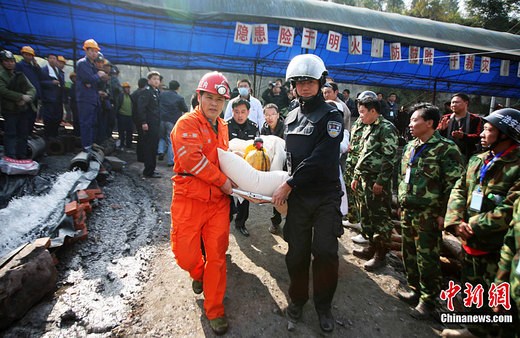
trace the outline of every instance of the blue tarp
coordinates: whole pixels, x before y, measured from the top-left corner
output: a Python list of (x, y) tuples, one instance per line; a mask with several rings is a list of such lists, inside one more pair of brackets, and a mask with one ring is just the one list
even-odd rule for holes
[[(6, 49), (16, 52), (24, 45), (31, 45), (41, 57), (52, 51), (69, 59), (78, 59), (84, 55), (81, 49), (84, 40), (94, 38), (99, 44), (105, 56), (114, 63), (177, 69), (208, 69), (262, 76), (283, 77), (289, 60), (298, 53), (314, 53), (323, 58), (331, 75), (337, 82), (445, 92), (463, 91), (467, 93), (505, 97), (520, 98), (519, 62), (520, 58), (520, 36), (455, 25), (313, 0), (149, 0), (82, 1), (78, 0), (0, 0), (0, 41)], [(248, 24), (267, 23), (269, 43), (265, 45), (246, 45), (233, 43), (236, 21)], [(422, 55), (424, 47), (435, 47), (434, 66), (408, 63), (409, 45), (420, 46)], [(283, 47), (276, 44), (280, 25), (295, 27), (294, 47)], [(301, 49), (302, 31), (304, 27), (319, 30), (316, 50)], [(358, 34), (363, 36), (363, 55), (348, 54), (348, 35)], [(343, 35), (339, 53), (326, 50), (327, 34), (330, 29)], [(385, 39), (383, 58), (371, 58), (371, 43), (373, 37)], [(390, 42), (402, 42), (402, 61), (390, 61)], [(464, 71), (464, 53), (476, 54), (474, 71)], [(449, 53), (460, 52), (460, 70), (449, 70)], [(481, 56), (491, 56), (491, 65), (489, 74), (480, 72)], [(499, 76), (501, 60), (510, 60), (509, 76)]]

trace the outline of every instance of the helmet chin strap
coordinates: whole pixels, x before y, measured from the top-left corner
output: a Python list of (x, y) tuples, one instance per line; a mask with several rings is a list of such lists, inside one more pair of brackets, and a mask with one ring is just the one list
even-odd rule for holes
[(496, 141), (491, 144), (487, 147), (489, 150), (493, 150), (502, 142), (507, 140), (508, 138), (506, 135), (499, 131), (499, 134)]

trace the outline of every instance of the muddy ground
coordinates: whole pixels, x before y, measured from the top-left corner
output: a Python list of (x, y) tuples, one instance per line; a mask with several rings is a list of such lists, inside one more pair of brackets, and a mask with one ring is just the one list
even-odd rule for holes
[[(158, 171), (164, 175), (159, 179), (145, 179), (141, 177), (142, 163), (137, 163), (133, 152), (117, 152), (117, 156), (128, 162), (123, 172), (114, 172), (102, 188), (106, 198), (101, 200), (90, 216), (88, 221), (89, 235), (87, 240), (57, 251), (59, 278), (57, 290), (34, 307), (27, 315), (0, 334), (6, 337), (142, 337), (195, 337), (214, 336), (203, 313), (203, 295), (195, 295), (192, 290), (190, 276), (176, 265), (169, 244), (169, 208), (171, 200), (171, 170), (164, 161), (158, 163)], [(303, 318), (294, 331), (288, 332), (283, 310), (287, 305), (288, 276), (283, 258), (288, 247), (280, 235), (274, 235), (268, 232), (271, 207), (252, 204), (247, 226), (252, 236), (245, 238), (231, 226), (230, 243), (227, 255), (228, 281), (225, 305), (230, 326), (227, 337), (323, 337), (311, 300), (304, 308)], [(410, 307), (396, 298), (397, 287), (404, 282), (402, 267), (397, 259), (389, 256), (392, 264), (379, 273), (368, 273), (362, 269), (363, 262), (351, 254), (354, 245), (350, 239), (356, 233), (347, 229), (340, 241), (339, 285), (333, 303), (333, 312), (337, 321), (336, 330), (329, 337), (435, 337), (442, 328), (434, 321), (418, 321), (409, 316)], [(64, 171), (70, 156), (48, 157), (43, 160), (49, 167), (45, 170)]]

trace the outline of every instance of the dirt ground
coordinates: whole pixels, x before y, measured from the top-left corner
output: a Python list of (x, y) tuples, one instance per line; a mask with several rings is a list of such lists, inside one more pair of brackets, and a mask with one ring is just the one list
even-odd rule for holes
[[(106, 196), (93, 211), (88, 221), (89, 235), (88, 240), (57, 251), (59, 278), (57, 291), (38, 304), (21, 319), (0, 335), (7, 337), (209, 337), (214, 336), (203, 313), (203, 295), (195, 295), (192, 290), (190, 276), (176, 265), (169, 244), (171, 188), (171, 170), (164, 161), (158, 162), (158, 171), (164, 175), (159, 179), (141, 179), (142, 163), (135, 162), (135, 152), (115, 153), (128, 164), (122, 172), (114, 172), (103, 189)], [(402, 267), (397, 259), (389, 256), (391, 264), (379, 273), (367, 273), (362, 267), (363, 261), (351, 255), (354, 245), (350, 239), (356, 233), (347, 229), (340, 240), (339, 282), (333, 303), (333, 312), (337, 324), (334, 333), (326, 335), (322, 333), (311, 300), (304, 307), (303, 318), (292, 332), (288, 331), (283, 311), (287, 304), (288, 277), (284, 259), (287, 247), (282, 237), (268, 232), (271, 207), (264, 205), (251, 205), (250, 218), (247, 224), (251, 237), (245, 238), (231, 226), (229, 247), (227, 255), (227, 290), (224, 303), (230, 326), (227, 337), (435, 337), (442, 328), (434, 321), (417, 321), (408, 314), (411, 308), (396, 298), (397, 287), (404, 282)], [(49, 157), (45, 159), (49, 170), (64, 171), (63, 162)]]

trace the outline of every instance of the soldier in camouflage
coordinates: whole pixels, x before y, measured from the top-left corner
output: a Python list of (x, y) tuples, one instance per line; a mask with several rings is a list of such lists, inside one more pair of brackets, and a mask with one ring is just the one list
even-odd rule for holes
[(353, 254), (357, 257), (368, 260), (363, 267), (368, 271), (373, 271), (385, 266), (390, 239), (390, 235), (393, 227), (391, 219), (392, 177), (393, 170), (396, 160), (396, 153), (398, 144), (396, 127), (380, 115), (380, 104), (372, 91), (371, 94), (360, 95), (358, 103), (359, 118), (364, 125), (360, 142), (362, 143), (357, 163), (354, 169), (354, 174), (351, 184), (352, 190), (360, 189), (360, 199), (362, 232), (369, 241), (368, 247), (361, 250), (354, 250)]
[(410, 292), (399, 292), (398, 297), (412, 305), (417, 305), (410, 314), (415, 318), (424, 320), (434, 314), (436, 299), (440, 292), (442, 275), (440, 267), (440, 249), (446, 208), (450, 192), (456, 182), (465, 170), (462, 154), (454, 142), (441, 136), (436, 129), (440, 119), (440, 113), (439, 108), (428, 103), (418, 103), (411, 108), (412, 114), (409, 125), (410, 133), (415, 138), (404, 147), (399, 178), (398, 195), (401, 211), (402, 247), (402, 254)]
[[(451, 193), (445, 218), (445, 229), (455, 232), (461, 239), (465, 255), (461, 273), (463, 282), (470, 283), (474, 288), (480, 283), (484, 289), (484, 304), (488, 304), (487, 296), (488, 290), (497, 273), (500, 250), (506, 233), (512, 218), (513, 204), (520, 196), (520, 150), (518, 146), (520, 142), (520, 111), (514, 109), (507, 108), (496, 111), (484, 118), (485, 124), (481, 135), (481, 145), (488, 151), (472, 156), (469, 161), (466, 174), (457, 182)], [(490, 333), (489, 329), (494, 327), (473, 324), (467, 328), (472, 333), (478, 335), (485, 335)], [(471, 312), (490, 312), (489, 306), (484, 306), (479, 309), (473, 307)]]
[(359, 223), (360, 221), (360, 212), (358, 191), (353, 191), (350, 186), (354, 171), (354, 169), (357, 163), (362, 144), (361, 139), (364, 125), (359, 118), (352, 124), (349, 147), (347, 155), (344, 177), (348, 198), (348, 210), (347, 219), (349, 223), (345, 223), (343, 225)]
[(516, 307), (515, 311), (517, 316), (514, 320), (516, 323), (517, 332), (519, 332), (520, 320), (520, 236), (520, 199), (517, 199), (514, 204), (513, 209), (513, 219), (509, 229), (504, 239), (504, 243), (502, 247), (500, 255), (501, 255), (498, 265), (498, 271), (495, 280), (496, 285), (507, 281), (510, 285), (510, 296), (514, 303), (511, 307)]

